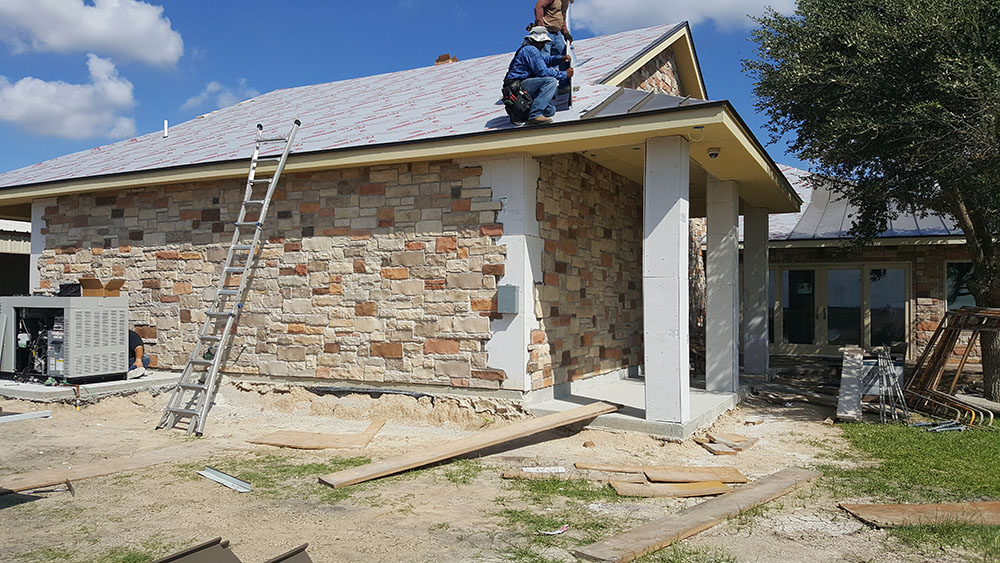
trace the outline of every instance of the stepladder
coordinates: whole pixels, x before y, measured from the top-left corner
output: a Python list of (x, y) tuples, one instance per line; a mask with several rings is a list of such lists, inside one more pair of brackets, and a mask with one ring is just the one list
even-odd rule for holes
[(262, 244), (264, 222), (301, 123), (296, 119), (286, 136), (265, 137), (263, 124), (257, 126), (246, 186), (239, 212), (233, 224), (235, 228), (225, 259), (219, 270), (219, 280), (210, 298), (211, 304), (206, 311), (191, 352), (178, 383), (173, 389), (157, 429), (171, 429), (186, 424), (186, 434), (203, 435), (208, 414), (212, 407), (221, 382), (220, 373), (235, 335)]

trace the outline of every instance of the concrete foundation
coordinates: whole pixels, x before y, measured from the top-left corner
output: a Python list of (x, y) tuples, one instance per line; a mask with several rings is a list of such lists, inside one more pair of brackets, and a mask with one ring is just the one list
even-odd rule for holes
[[(174, 386), (180, 379), (180, 373), (151, 373), (141, 378), (130, 380), (119, 380), (80, 385), (80, 401), (91, 402), (104, 397), (150, 391), (162, 392)], [(62, 385), (56, 386), (48, 386), (38, 383), (25, 383), (10, 381), (0, 381), (0, 397), (38, 402), (72, 402), (76, 400), (75, 386)]]

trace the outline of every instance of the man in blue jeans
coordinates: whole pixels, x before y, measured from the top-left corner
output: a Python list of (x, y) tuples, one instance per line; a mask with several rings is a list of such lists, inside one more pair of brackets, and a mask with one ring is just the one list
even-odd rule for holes
[(525, 38), (526, 45), (522, 46), (515, 55), (505, 80), (505, 84), (511, 80), (520, 80), (523, 89), (534, 98), (527, 123), (536, 125), (550, 123), (556, 110), (552, 100), (560, 83), (566, 81), (574, 75), (574, 69), (560, 70), (559, 65), (570, 60), (570, 56), (544, 56), (541, 51), (551, 39), (546, 28), (541, 26), (535, 26)]
[(133, 330), (128, 330), (128, 352), (129, 362), (127, 375), (127, 379), (133, 379), (145, 375), (146, 369), (150, 364), (150, 357), (145, 353), (145, 346), (143, 341), (139, 334)]

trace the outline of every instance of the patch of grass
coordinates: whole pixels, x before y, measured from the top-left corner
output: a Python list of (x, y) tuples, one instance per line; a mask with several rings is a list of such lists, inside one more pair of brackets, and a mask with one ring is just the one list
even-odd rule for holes
[(502, 551), (505, 560), (517, 563), (562, 563), (562, 560), (549, 558), (537, 552), (533, 547), (527, 546), (517, 546), (513, 545)]
[[(268, 498), (281, 499), (297, 496), (304, 498), (315, 497), (325, 503), (337, 503), (349, 497), (358, 488), (350, 487), (336, 489), (317, 482), (317, 477), (344, 469), (370, 463), (370, 457), (332, 458), (324, 462), (300, 463), (281, 456), (269, 454), (246, 458), (235, 458), (220, 460), (214, 463), (214, 468), (252, 484), (254, 494)], [(199, 471), (205, 464), (194, 464)]]
[[(559, 510), (550, 510), (540, 513), (524, 509), (504, 509), (494, 514), (506, 520), (506, 527), (514, 530), (527, 541), (530, 546), (573, 546), (584, 545), (598, 541), (623, 530), (629, 524), (621, 519), (594, 514), (581, 505), (572, 503)], [(542, 535), (541, 531), (556, 531), (564, 525), (570, 525), (565, 533), (558, 535)]]
[[(1000, 499), (1000, 442), (995, 433), (982, 431), (930, 433), (922, 429), (896, 425), (856, 424), (842, 425), (844, 436), (861, 455), (865, 465), (861, 467), (822, 465), (816, 467), (825, 473), (821, 481), (837, 498), (870, 497), (886, 502), (918, 503), (925, 502), (963, 502)], [(891, 529), (890, 533), (911, 546), (957, 547), (973, 551), (987, 560), (1000, 559), (1000, 529), (987, 527), (951, 524), (932, 526), (908, 526)]]
[(636, 560), (637, 563), (736, 563), (736, 557), (720, 549), (702, 548), (697, 548), (678, 545), (673, 545)]
[(742, 510), (737, 514), (728, 520), (736, 525), (737, 530), (747, 529), (752, 531), (758, 519), (762, 518), (769, 513), (780, 510), (784, 508), (783, 504), (772, 502), (756, 505), (746, 510)]
[(869, 466), (853, 468), (824, 465), (817, 467), (825, 473), (823, 481), (838, 497), (865, 496), (897, 502), (956, 502), (1000, 498), (1000, 479), (995, 478), (1000, 472), (1000, 441), (994, 433), (978, 431), (943, 433), (930, 433), (921, 429), (895, 425), (845, 424), (843, 428), (845, 438), (868, 459), (875, 463)]
[(611, 487), (606, 484), (598, 484), (581, 480), (566, 480), (555, 477), (544, 479), (520, 479), (511, 481), (511, 486), (520, 491), (527, 500), (535, 504), (549, 504), (553, 498), (558, 497), (589, 503), (594, 502), (621, 502), (626, 499), (617, 495)]
[(42, 563), (52, 561), (69, 561), (74, 557), (71, 551), (58, 547), (44, 547), (17, 555), (17, 560), (29, 563)]
[(932, 526), (903, 526), (889, 529), (890, 533), (908, 546), (920, 548), (943, 546), (957, 546), (981, 554), (984, 561), (1000, 561), (1000, 528), (992, 526), (982, 526), (959, 524), (945, 524)]
[(484, 466), (475, 460), (467, 459), (459, 459), (445, 466), (444, 471), (445, 478), (450, 482), (457, 485), (468, 485), (481, 473), (485, 470)]

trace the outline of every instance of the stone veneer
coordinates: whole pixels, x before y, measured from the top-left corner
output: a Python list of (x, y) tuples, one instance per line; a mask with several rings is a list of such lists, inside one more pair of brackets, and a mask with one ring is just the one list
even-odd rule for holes
[(539, 159), (541, 175), (538, 186), (536, 219), (540, 222), (540, 235), (545, 244), (542, 259), (542, 284), (536, 287), (536, 308), (540, 329), (532, 331), (528, 369), (532, 390), (642, 364), (643, 359), (642, 288), (642, 186), (578, 155), (560, 155)]
[[(495, 223), (500, 204), (491, 200), (491, 188), (479, 186), (481, 168), (463, 168), (450, 160), (286, 175), (275, 195), (264, 232), (263, 245), (225, 371), (232, 373), (402, 383), (419, 383), (497, 389), (505, 378), (504, 372), (489, 369), (484, 344), (490, 337), (490, 316), (495, 309), (496, 279), (504, 273), (505, 248), (496, 243), (503, 227)], [(244, 181), (196, 183), (67, 196), (45, 202), (46, 246), (39, 264), (43, 287), (51, 288), (87, 275), (126, 278), (133, 324), (148, 342), (159, 368), (180, 369), (185, 365), (218, 280), (243, 196)]]
[[(923, 245), (871, 246), (859, 249), (844, 248), (773, 248), (769, 251), (771, 265), (858, 263), (870, 264), (907, 263), (911, 268), (910, 288), (911, 292), (910, 308), (911, 312), (909, 358), (915, 361), (932, 336), (946, 311), (946, 263), (954, 261), (968, 261), (969, 257), (964, 245)], [(971, 362), (979, 363), (978, 350), (974, 350)], [(957, 354), (963, 353), (965, 349), (960, 346), (955, 349)]]
[(672, 47), (663, 51), (644, 65), (620, 84), (624, 88), (636, 89), (649, 92), (658, 92), (681, 97), (683, 90), (677, 70), (677, 64)]

